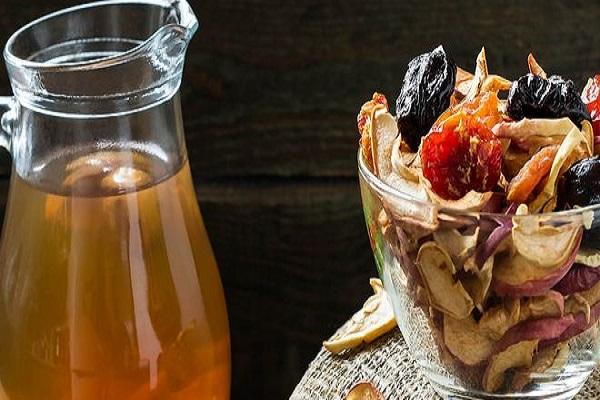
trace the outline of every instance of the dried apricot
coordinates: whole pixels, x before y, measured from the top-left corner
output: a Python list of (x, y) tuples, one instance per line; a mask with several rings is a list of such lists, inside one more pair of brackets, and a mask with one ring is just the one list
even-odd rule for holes
[(525, 203), (528, 199), (537, 185), (549, 172), (560, 145), (554, 145), (552, 146), (544, 147), (529, 159), (514, 178), (510, 182), (507, 192), (507, 199), (512, 202), (519, 203)]
[(434, 128), (425, 138), (422, 145), (421, 158), (424, 176), (428, 179), (434, 192), (445, 199), (459, 199), (472, 190), (480, 192), (490, 191), (495, 187), (500, 177), (502, 158), (502, 147), (500, 142), (485, 123), (476, 117), (461, 112), (450, 117), (439, 126)]

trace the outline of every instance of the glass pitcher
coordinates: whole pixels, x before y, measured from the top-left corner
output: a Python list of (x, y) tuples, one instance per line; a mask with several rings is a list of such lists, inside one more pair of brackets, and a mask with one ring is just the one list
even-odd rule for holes
[(0, 100), (4, 110), (0, 143), (12, 153), (13, 170), (0, 250), (0, 399), (82, 399), (225, 399), (229, 398), (230, 354), (227, 313), (218, 271), (197, 203), (186, 154), (180, 105), (179, 90), (187, 45), (199, 25), (186, 0), (129, 0), (97, 2), (56, 12), (23, 27), (9, 39), (4, 53), (14, 95)]

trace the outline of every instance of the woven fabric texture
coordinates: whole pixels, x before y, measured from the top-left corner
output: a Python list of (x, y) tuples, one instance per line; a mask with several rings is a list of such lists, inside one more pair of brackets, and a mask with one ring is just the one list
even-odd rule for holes
[[(436, 400), (440, 399), (420, 372), (411, 357), (398, 328), (378, 339), (369, 345), (350, 351), (345, 352), (341, 355), (332, 355), (322, 348), (317, 356), (311, 363), (307, 371), (291, 396), (289, 400), (343, 400), (348, 391), (353, 385), (362, 380), (369, 380), (380, 390), (386, 400), (405, 399), (421, 400), (419, 399)], [(600, 368), (596, 370), (580, 393), (576, 396), (575, 400), (593, 400), (600, 399)]]

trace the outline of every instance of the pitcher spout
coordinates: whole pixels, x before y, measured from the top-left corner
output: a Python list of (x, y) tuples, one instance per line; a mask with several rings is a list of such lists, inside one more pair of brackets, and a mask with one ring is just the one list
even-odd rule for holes
[(108, 115), (139, 110), (172, 96), (179, 88), (187, 46), (200, 25), (187, 0), (105, 0), (63, 10), (36, 20), (16, 32), (8, 41), (4, 53), (14, 93), (19, 103), (29, 108), (55, 114)]

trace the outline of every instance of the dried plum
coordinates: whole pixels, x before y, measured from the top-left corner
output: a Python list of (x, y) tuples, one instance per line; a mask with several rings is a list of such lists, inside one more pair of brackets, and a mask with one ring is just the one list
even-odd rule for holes
[(512, 84), (508, 97), (507, 114), (514, 120), (520, 120), (524, 118), (557, 118), (568, 117), (576, 124), (580, 125), (582, 120), (591, 120), (590, 115), (572, 81), (563, 79), (559, 76), (553, 75), (547, 79), (530, 73), (521, 77)]
[[(597, 184), (600, 180), (600, 156), (598, 155), (581, 160), (573, 165), (561, 178), (559, 182), (558, 204), (561, 209), (569, 209), (575, 207), (583, 207), (593, 205), (600, 204), (600, 190)], [(582, 241), (584, 247), (589, 247), (596, 248), (600, 243), (600, 225), (598, 221), (599, 215), (595, 212), (594, 219), (591, 229), (584, 231)]]
[(597, 184), (600, 180), (600, 156), (598, 155), (581, 160), (573, 165), (562, 177), (559, 186), (559, 205), (563, 208), (583, 207), (591, 205), (600, 204), (600, 189)]
[(422, 137), (426, 135), (439, 115), (449, 107), (451, 96), (453, 92), (456, 78), (456, 66), (454, 62), (441, 45), (431, 52), (423, 54), (410, 61), (407, 71), (404, 77), (402, 87), (396, 103), (396, 113), (398, 120), (398, 126), (404, 140), (413, 151), (417, 151)]

